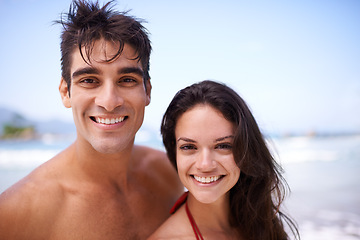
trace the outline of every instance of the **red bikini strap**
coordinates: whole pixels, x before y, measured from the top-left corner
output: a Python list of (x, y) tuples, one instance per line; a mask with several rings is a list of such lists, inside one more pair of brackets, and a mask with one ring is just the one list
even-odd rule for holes
[(199, 229), (198, 226), (197, 226), (195, 221), (192, 216), (188, 207), (187, 200), (185, 204), (186, 210), (186, 212), (192, 227), (195, 234), (196, 239), (199, 240), (203, 240), (203, 238)]
[(184, 192), (182, 195), (176, 202), (173, 206), (171, 210), (170, 209), (170, 214), (172, 214), (176, 212), (186, 201), (187, 200), (188, 192)]

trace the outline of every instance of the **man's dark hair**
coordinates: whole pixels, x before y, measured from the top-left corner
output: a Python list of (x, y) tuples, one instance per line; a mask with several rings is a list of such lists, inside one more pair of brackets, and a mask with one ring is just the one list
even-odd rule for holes
[(128, 15), (128, 11), (124, 12), (120, 12), (113, 10), (113, 0), (100, 7), (98, 1), (94, 2), (83, 0), (74, 0), (71, 5), (68, 13), (62, 15), (60, 20), (55, 23), (60, 23), (64, 27), (61, 37), (61, 56), (62, 76), (65, 80), (70, 91), (71, 80), (70, 71), (72, 60), (72, 53), (77, 47), (85, 62), (90, 62), (90, 57), (95, 41), (101, 39), (115, 43), (119, 43), (119, 48), (117, 54), (106, 61), (110, 62), (118, 57), (122, 52), (125, 43), (131, 45), (135, 50), (137, 55), (135, 59), (141, 62), (144, 73), (144, 80), (149, 80), (149, 62), (151, 50), (151, 43), (149, 39), (147, 29), (141, 24), (142, 20), (133, 17)]

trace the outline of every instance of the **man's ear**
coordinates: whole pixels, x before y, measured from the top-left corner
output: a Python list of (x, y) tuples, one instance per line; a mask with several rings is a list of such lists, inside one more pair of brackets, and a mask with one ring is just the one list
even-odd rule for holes
[(59, 86), (59, 90), (60, 94), (63, 104), (66, 108), (71, 108), (70, 96), (68, 95), (70, 94), (69, 91), (66, 81), (65, 82), (64, 78), (61, 78), (60, 84)]
[(147, 79), (145, 85), (146, 83), (146, 105), (147, 107), (150, 103), (151, 99), (151, 93), (152, 87), (151, 82), (149, 77), (148, 81)]

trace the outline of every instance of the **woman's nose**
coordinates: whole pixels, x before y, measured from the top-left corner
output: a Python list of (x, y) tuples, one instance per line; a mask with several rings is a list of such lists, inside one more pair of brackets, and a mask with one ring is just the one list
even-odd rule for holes
[(199, 157), (196, 161), (196, 166), (199, 170), (204, 171), (209, 171), (213, 170), (216, 166), (216, 163), (213, 158), (213, 154), (211, 154), (211, 151), (203, 149)]

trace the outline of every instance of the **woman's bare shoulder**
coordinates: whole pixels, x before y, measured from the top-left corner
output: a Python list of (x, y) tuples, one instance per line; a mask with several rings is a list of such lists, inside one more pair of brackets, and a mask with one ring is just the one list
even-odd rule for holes
[(182, 239), (180, 240), (194, 239), (194, 234), (192, 231), (190, 223), (186, 215), (184, 208), (184, 206), (182, 206), (172, 215), (153, 233), (148, 240), (172, 239)]

